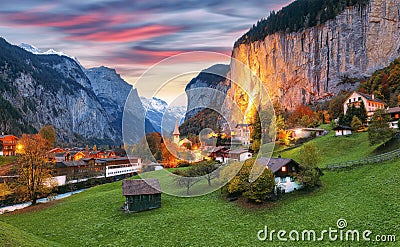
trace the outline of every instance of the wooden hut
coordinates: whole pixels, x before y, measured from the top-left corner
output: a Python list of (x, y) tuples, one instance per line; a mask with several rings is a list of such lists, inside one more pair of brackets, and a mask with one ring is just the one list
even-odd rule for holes
[(127, 180), (123, 180), (122, 185), (122, 190), (123, 194), (126, 198), (125, 207), (125, 212), (138, 212), (157, 208), (161, 207), (161, 188), (158, 179), (152, 179), (141, 179)]

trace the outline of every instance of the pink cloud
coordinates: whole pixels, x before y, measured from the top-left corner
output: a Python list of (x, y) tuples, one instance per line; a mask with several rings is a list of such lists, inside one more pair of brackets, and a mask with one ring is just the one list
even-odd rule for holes
[(150, 26), (145, 26), (127, 29), (119, 30), (115, 30), (101, 31), (89, 34), (77, 35), (73, 35), (67, 38), (69, 40), (81, 40), (103, 42), (129, 42), (143, 40), (152, 38), (171, 34), (179, 31), (182, 29), (179, 27), (168, 26), (160, 25), (148, 25)]

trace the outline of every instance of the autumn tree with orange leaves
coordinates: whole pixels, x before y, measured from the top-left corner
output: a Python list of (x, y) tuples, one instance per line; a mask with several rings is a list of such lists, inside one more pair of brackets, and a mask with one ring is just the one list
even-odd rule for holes
[(20, 199), (28, 200), (34, 204), (36, 203), (38, 198), (45, 196), (51, 192), (55, 184), (52, 180), (52, 164), (47, 160), (46, 153), (50, 143), (39, 134), (31, 135), (23, 134), (18, 143), (20, 147), (19, 152), (18, 167), (17, 192), (22, 198)]

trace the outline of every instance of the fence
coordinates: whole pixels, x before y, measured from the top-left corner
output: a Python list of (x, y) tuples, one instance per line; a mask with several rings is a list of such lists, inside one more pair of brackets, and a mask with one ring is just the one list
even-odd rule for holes
[(394, 158), (400, 157), (400, 149), (396, 149), (396, 150), (386, 153), (366, 158), (353, 161), (341, 162), (326, 165), (325, 171), (326, 170), (333, 170), (350, 168), (369, 164), (374, 164), (393, 159)]

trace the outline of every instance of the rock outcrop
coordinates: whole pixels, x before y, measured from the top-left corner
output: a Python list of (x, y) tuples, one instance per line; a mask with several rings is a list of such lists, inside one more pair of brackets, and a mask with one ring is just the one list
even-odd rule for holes
[(98, 144), (105, 143), (120, 143), (122, 138), (111, 125), (109, 116), (92, 89), (92, 84), (76, 61), (66, 56), (52, 55), (36, 55), (8, 43), (4, 39), (0, 39), (0, 98), (2, 105), (0, 112), (1, 119), (0, 127), (2, 131), (18, 135), (29, 132), (35, 132), (45, 125), (53, 125), (56, 130), (59, 142), (76, 143), (90, 141)]
[[(343, 89), (353, 89), (362, 78), (370, 76), (374, 71), (386, 66), (400, 55), (400, 0), (372, 0), (365, 6), (355, 6), (347, 8), (333, 19), (323, 24), (294, 33), (287, 33), (279, 32), (266, 36), (265, 40), (253, 42), (249, 44), (241, 44), (234, 48), (232, 55), (232, 63), (235, 63), (235, 59), (247, 65), (262, 81), (272, 100), (279, 101), (286, 109), (292, 109), (299, 104), (308, 104), (335, 95)], [(254, 83), (252, 78), (245, 71), (241, 71), (239, 66), (231, 65), (232, 79)], [(236, 87), (232, 86), (230, 94), (232, 98), (235, 93)], [(249, 88), (258, 89), (250, 85)]]

